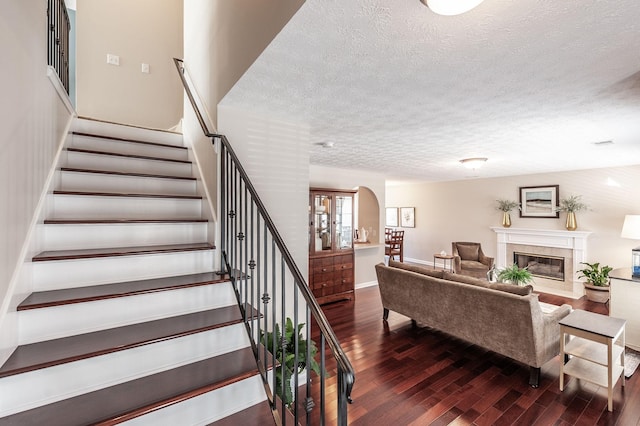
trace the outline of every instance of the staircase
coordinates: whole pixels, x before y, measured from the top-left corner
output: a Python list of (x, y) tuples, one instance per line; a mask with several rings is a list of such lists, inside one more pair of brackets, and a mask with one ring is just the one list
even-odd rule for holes
[(63, 157), (53, 193), (47, 202), (47, 218), (37, 231), (45, 250), (32, 259), (34, 292), (18, 306), (19, 346), (0, 370), (0, 425), (69, 425), (130, 423), (155, 425), (228, 424), (274, 424), (273, 418), (231, 281), (214, 273), (214, 249), (208, 203), (198, 194), (198, 183), (188, 149), (183, 146), (181, 135), (89, 120), (79, 118)]

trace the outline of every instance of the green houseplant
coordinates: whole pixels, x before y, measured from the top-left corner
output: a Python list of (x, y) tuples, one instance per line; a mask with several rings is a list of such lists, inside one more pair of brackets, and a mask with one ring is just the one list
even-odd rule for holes
[(526, 267), (524, 268), (519, 268), (516, 264), (512, 264), (512, 265), (502, 270), (498, 273), (498, 277), (499, 281), (504, 282), (510, 282), (516, 285), (523, 286), (533, 281), (533, 277)]
[[(284, 368), (278, 367), (275, 369), (276, 381), (276, 393), (289, 407), (294, 400), (291, 382), (294, 372), (301, 373), (308, 367), (317, 374), (320, 374), (320, 366), (314, 358), (318, 350), (313, 340), (308, 341), (304, 339), (301, 332), (304, 326), (304, 323), (299, 324), (295, 329), (291, 318), (287, 318), (285, 324), (284, 331), (284, 335), (281, 334), (279, 324), (275, 324), (275, 332), (267, 332), (261, 331), (260, 341), (269, 351), (273, 351), (275, 337), (276, 349), (275, 357), (279, 363)], [(295, 346), (296, 334), (298, 342), (298, 361), (296, 366), (295, 351)], [(310, 358), (307, 358), (307, 348), (309, 348)], [(283, 382), (285, 394), (282, 396)]]
[(592, 263), (582, 262), (580, 263), (586, 265), (586, 267), (576, 272), (580, 274), (577, 278), (586, 278), (588, 282), (584, 283), (585, 293), (588, 300), (600, 303), (606, 303), (609, 299), (609, 273), (613, 269), (609, 266), (603, 266), (601, 267), (599, 262)]
[(509, 212), (515, 208), (519, 208), (521, 203), (514, 201), (503, 199), (496, 200), (498, 204), (497, 209), (503, 212), (502, 226), (507, 228), (511, 226), (511, 221)]

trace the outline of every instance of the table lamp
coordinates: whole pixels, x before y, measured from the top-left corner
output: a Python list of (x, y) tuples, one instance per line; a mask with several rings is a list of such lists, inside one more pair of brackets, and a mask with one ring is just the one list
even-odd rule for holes
[[(621, 234), (621, 237), (625, 238), (632, 239), (640, 240), (640, 215), (626, 215), (625, 218)], [(640, 247), (637, 247), (632, 250), (632, 278), (640, 278)]]

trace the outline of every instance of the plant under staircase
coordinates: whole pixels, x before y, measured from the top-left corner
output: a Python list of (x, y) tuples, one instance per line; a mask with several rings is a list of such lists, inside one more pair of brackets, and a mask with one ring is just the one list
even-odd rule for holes
[(214, 273), (214, 248), (211, 244), (211, 222), (206, 219), (207, 203), (199, 196), (188, 149), (183, 146), (181, 135), (79, 119), (64, 154), (55, 189), (47, 203), (47, 218), (37, 231), (45, 250), (32, 259), (34, 292), (18, 306), (19, 347), (0, 369), (0, 425), (57, 424), (113, 424), (124, 422), (135, 424), (273, 424), (273, 419), (231, 282)]

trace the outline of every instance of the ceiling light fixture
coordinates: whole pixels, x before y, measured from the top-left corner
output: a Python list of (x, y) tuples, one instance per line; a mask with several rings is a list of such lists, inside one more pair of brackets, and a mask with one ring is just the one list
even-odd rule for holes
[(473, 170), (480, 168), (488, 159), (484, 157), (477, 157), (475, 158), (469, 158), (460, 160), (460, 163), (465, 167), (469, 169), (475, 169)]
[(478, 6), (483, 0), (419, 0), (435, 13), (441, 15), (450, 16), (462, 14)]

